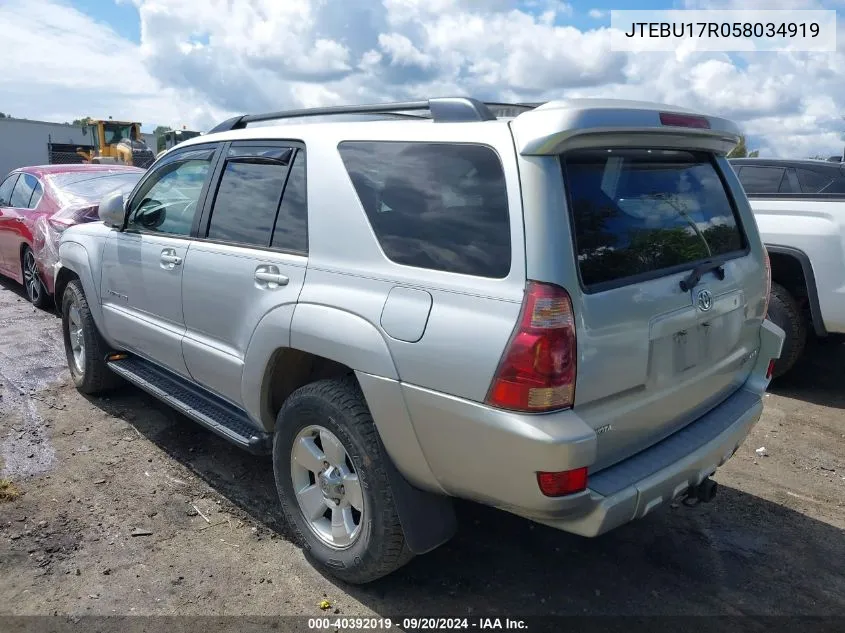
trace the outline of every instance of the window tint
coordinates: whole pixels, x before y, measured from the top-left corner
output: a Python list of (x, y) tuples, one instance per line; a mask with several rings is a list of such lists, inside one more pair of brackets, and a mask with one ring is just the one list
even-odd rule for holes
[(510, 269), (511, 249), (507, 194), (501, 162), (491, 149), (479, 145), (373, 142), (343, 142), (338, 149), (373, 229), (386, 256), (398, 264), (493, 278), (506, 277)]
[(839, 175), (824, 189), (822, 193), (828, 194), (845, 194), (845, 176)]
[(299, 150), (296, 155), (285, 186), (281, 204), (272, 237), (272, 247), (300, 252), (308, 252), (307, 234), (306, 155), (304, 150)]
[(134, 197), (131, 203), (130, 219), (127, 228), (132, 229), (186, 236), (190, 234), (199, 199), (209, 171), (213, 150), (206, 149), (185, 152), (158, 166)]
[(571, 202), (578, 261), (583, 282), (587, 286), (611, 282), (636, 275), (646, 274), (743, 249), (743, 238), (724, 185), (710, 157), (705, 153), (665, 150), (605, 149), (573, 152), (564, 155), (564, 171)]
[(207, 238), (265, 247), (269, 246), (273, 229), (273, 223), (278, 209), (292, 151), (287, 148), (233, 148), (230, 152), (222, 175), (213, 206)]
[(803, 193), (820, 193), (832, 179), (832, 178), (824, 173), (802, 168), (797, 168), (797, 173), (800, 186)]
[(29, 208), (29, 204), (33, 193), (38, 185), (38, 180), (33, 176), (24, 172), (18, 180), (12, 193), (11, 200), (11, 206), (18, 208)]
[(0, 185), (0, 206), (10, 206), (11, 195), (19, 174), (15, 173), (6, 178)]
[(746, 193), (755, 194), (768, 194), (779, 193), (781, 182), (785, 177), (785, 168), (772, 167), (742, 166), (739, 173), (739, 179)]

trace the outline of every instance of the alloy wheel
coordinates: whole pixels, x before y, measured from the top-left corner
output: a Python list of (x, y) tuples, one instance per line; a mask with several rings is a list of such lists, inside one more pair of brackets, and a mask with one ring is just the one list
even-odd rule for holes
[(353, 463), (342, 443), (330, 430), (318, 425), (305, 427), (296, 437), (291, 452), (291, 479), (299, 507), (307, 524), (314, 534), (328, 546), (337, 549), (345, 549), (351, 546), (360, 534), (365, 511), (362, 487)]

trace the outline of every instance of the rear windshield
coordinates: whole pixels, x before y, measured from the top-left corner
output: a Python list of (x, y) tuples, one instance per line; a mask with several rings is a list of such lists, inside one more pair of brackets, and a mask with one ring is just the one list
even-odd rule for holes
[(127, 193), (132, 190), (141, 177), (146, 172), (138, 171), (139, 172), (107, 173), (75, 173), (54, 175), (50, 179), (51, 183), (63, 194), (75, 198), (99, 202), (105, 195), (119, 189)]
[(564, 175), (569, 193), (579, 267), (584, 285), (598, 291), (604, 285), (621, 285), (625, 279), (646, 275), (652, 276), (705, 259), (726, 255), (744, 249), (744, 238), (723, 182), (709, 154), (690, 151), (633, 149), (603, 149), (569, 152), (562, 157)]

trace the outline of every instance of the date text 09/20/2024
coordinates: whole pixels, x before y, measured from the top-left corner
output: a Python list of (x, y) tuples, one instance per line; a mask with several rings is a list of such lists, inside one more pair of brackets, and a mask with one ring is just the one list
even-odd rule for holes
[(380, 618), (317, 617), (308, 619), (308, 629), (317, 631), (330, 630), (350, 631), (357, 630), (385, 630), (394, 628), (401, 629), (407, 632), (414, 631), (473, 630), (527, 630), (527, 625), (524, 620), (519, 619), (491, 617), (459, 618)]

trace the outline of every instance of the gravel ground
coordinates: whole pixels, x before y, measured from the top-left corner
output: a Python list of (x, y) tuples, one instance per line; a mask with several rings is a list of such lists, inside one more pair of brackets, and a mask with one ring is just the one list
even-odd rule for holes
[[(503, 616), (608, 614), (845, 615), (845, 413), (845, 345), (816, 346), (790, 380), (772, 386), (761, 421), (732, 460), (715, 475), (721, 490), (713, 504), (668, 509), (595, 540), (580, 539), (488, 508), (459, 504), (460, 531), (448, 544), (381, 581), (365, 587), (350, 587), (319, 574), (291, 541), (278, 509), (270, 460), (247, 455), (130, 386), (102, 399), (82, 397), (71, 386), (61, 346), (59, 318), (26, 304), (17, 285), (0, 280), (0, 477), (11, 481), (21, 494), (17, 499), (0, 501), (0, 615), (61, 614), (84, 615), (466, 615)], [(321, 612), (323, 599), (332, 606)]]

